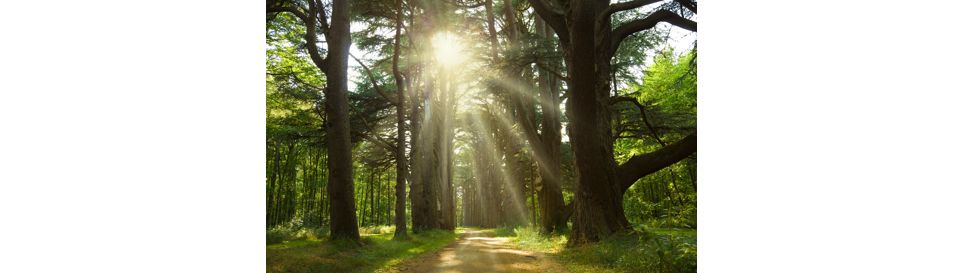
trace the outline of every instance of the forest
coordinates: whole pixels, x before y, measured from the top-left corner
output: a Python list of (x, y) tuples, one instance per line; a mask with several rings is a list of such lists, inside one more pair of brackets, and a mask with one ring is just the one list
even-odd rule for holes
[(696, 23), (697, 1), (691, 0), (266, 0), (266, 203), (267, 271), (278, 272), (696, 272), (697, 211), (697, 68)]

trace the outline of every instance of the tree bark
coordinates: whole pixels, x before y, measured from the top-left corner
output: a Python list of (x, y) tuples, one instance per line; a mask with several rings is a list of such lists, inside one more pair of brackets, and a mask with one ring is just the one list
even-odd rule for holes
[(351, 42), (349, 14), (350, 0), (332, 0), (332, 13), (328, 40), (327, 73), (328, 86), (325, 90), (327, 122), (329, 126), (327, 134), (330, 174), (328, 186), (328, 192), (330, 196), (331, 212), (330, 235), (332, 239), (342, 239), (354, 241), (359, 241), (359, 233), (356, 216), (356, 206), (354, 198), (354, 189), (350, 132), (347, 104), (348, 55)]
[(406, 238), (406, 184), (407, 164), (405, 152), (406, 146), (405, 142), (406, 136), (404, 117), (405, 113), (404, 104), (405, 91), (404, 90), (404, 80), (399, 69), (399, 57), (401, 53), (401, 48), (400, 43), (403, 20), (402, 0), (396, 0), (396, 10), (397, 8), (395, 35), (394, 40), (394, 51), (392, 69), (397, 88), (397, 142), (395, 154), (396, 162), (396, 175), (395, 200), (396, 200), (394, 221), (395, 229), (394, 238), (399, 239)]
[[(611, 9), (609, 0), (571, 0), (565, 11), (561, 11), (541, 0), (529, 0), (535, 11), (545, 22), (556, 30), (563, 50), (569, 73), (568, 110), (570, 137), (574, 153), (575, 168), (578, 174), (573, 213), (574, 222), (569, 244), (574, 245), (596, 241), (611, 234), (630, 229), (629, 223), (626, 219), (622, 205), (624, 183), (620, 179), (634, 178), (634, 175), (617, 176), (618, 167), (613, 157), (613, 138), (610, 125), (610, 112), (607, 102), (610, 95), (610, 61), (619, 45), (620, 41), (631, 34), (652, 27), (658, 22), (669, 22), (695, 31), (696, 25), (691, 21), (660, 11), (649, 17), (624, 24), (615, 31), (610, 29), (609, 16), (614, 9), (628, 9), (627, 5), (639, 6), (646, 3), (642, 1), (620, 4)], [(659, 163), (671, 160), (654, 160)]]
[(630, 159), (617, 167), (619, 189), (622, 195), (639, 179), (678, 162), (686, 158), (696, 152), (696, 132), (678, 141), (656, 151), (631, 157)]

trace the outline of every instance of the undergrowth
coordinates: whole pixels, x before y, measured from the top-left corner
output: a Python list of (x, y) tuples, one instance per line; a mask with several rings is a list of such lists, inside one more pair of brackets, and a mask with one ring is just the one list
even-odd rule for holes
[(636, 232), (629, 234), (619, 234), (596, 243), (573, 247), (566, 247), (567, 238), (566, 234), (540, 235), (534, 227), (504, 228), (497, 229), (495, 233), (499, 236), (510, 237), (512, 241), (518, 248), (548, 253), (572, 272), (696, 272), (696, 230), (660, 229), (651, 229), (641, 226)]
[(267, 245), (280, 243), (285, 241), (306, 240), (316, 240), (325, 237), (329, 234), (329, 230), (326, 228), (313, 228), (293, 227), (281, 226), (267, 229), (266, 234), (266, 241)]
[(407, 240), (392, 240), (393, 234), (392, 228), (381, 227), (376, 230), (372, 229), (366, 231), (379, 231), (380, 234), (361, 233), (361, 245), (339, 241), (332, 241), (324, 237), (309, 239), (286, 240), (281, 243), (267, 245), (266, 250), (267, 272), (378, 272), (423, 253), (436, 251), (457, 239), (455, 233), (447, 231), (429, 231), (418, 234), (411, 234)]

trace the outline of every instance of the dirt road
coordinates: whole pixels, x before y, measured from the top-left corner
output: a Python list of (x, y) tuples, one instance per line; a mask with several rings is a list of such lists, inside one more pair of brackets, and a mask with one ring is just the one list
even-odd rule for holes
[(507, 238), (498, 238), (489, 233), (472, 230), (468, 230), (454, 243), (435, 253), (421, 256), (414, 259), (395, 268), (394, 272), (455, 273), (493, 272), (540, 273), (567, 273), (562, 268), (541, 253), (518, 250), (511, 247)]

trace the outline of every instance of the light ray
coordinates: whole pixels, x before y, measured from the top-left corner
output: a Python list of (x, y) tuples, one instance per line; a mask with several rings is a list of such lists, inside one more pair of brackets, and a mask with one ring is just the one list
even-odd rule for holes
[(462, 63), (466, 60), (464, 48), (460, 38), (448, 32), (441, 32), (434, 35), (432, 39), (432, 44), (434, 52), (434, 56), (439, 65), (444, 68), (452, 68)]
[[(527, 209), (522, 205), (525, 204), (525, 196), (521, 196), (514, 188), (507, 185), (503, 185), (511, 201), (512, 207), (508, 209), (518, 212), (524, 222), (528, 221)], [(475, 125), (479, 129), (478, 136), (484, 138), (487, 144), (495, 142), (491, 137), (493, 134), (490, 127), (488, 129), (486, 123), (481, 121)], [(508, 181), (517, 181), (513, 174), (504, 168), (509, 167), (498, 163), (495, 169), (505, 183)], [(496, 147), (490, 147), (489, 149), (485, 149), (484, 153), (490, 158), (500, 159), (504, 157)], [(484, 111), (492, 117), (493, 122), (502, 123), (501, 111), (491, 112), (489, 108)], [(505, 136), (512, 138), (513, 141), (522, 140), (516, 133), (511, 126), (500, 125), (507, 129), (503, 132), (509, 132), (510, 134)]]

